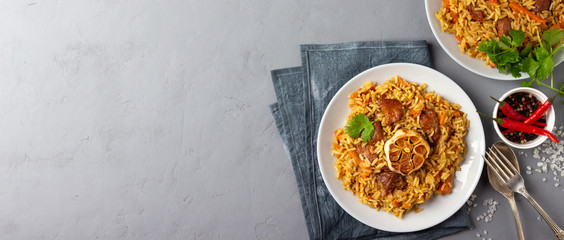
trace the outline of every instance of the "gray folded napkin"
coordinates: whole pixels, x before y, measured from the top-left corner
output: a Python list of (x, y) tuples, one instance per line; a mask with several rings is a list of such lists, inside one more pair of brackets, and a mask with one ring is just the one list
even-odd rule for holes
[(271, 72), (277, 103), (271, 104), (270, 108), (285, 149), (292, 164), (298, 186), (310, 239), (434, 239), (468, 229), (472, 227), (467, 210), (461, 209), (450, 218), (432, 228), (410, 233), (395, 233), (378, 230), (363, 224), (346, 213), (331, 196), (323, 181), (318, 165), (316, 151), (316, 137), (320, 121), (326, 107), (336, 92), (350, 79), (363, 71), (375, 66), (387, 63), (405, 62), (431, 66), (430, 52), (425, 41), (405, 41), (401, 42), (360, 42), (320, 45), (301, 45), (302, 66), (275, 70)]

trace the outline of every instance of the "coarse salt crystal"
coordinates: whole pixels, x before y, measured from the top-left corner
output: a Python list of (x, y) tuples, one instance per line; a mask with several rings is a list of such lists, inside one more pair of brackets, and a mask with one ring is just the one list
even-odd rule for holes
[(545, 182), (548, 180), (545, 178), (543, 178), (542, 181)]

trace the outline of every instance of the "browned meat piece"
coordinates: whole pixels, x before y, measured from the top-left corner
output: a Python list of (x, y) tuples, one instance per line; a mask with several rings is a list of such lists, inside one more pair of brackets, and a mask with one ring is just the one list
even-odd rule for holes
[(368, 143), (368, 144), (373, 145), (377, 144), (375, 143), (383, 139), (383, 135), (384, 135), (380, 120), (375, 122), (373, 124), (375, 133), (374, 134), (371, 139)]
[(395, 99), (381, 99), (379, 103), (383, 113), (384, 113), (386, 117), (386, 121), (384, 122), (385, 126), (398, 121), (402, 118), (403, 114), (403, 107), (400, 101)]
[(426, 129), (430, 129), (435, 128), (438, 124), (438, 118), (437, 113), (433, 110), (429, 109), (425, 109), (420, 116), (420, 124), (422, 128)]
[(381, 140), (383, 139), (383, 131), (380, 120), (373, 123), (374, 128), (375, 132), (370, 141), (367, 142), (366, 146), (362, 147), (362, 146), (358, 147), (357, 152), (357, 153), (362, 155), (367, 158), (371, 161), (375, 160), (379, 155), (380, 154), (376, 152), (376, 143)]
[(551, 2), (551, 0), (536, 0), (535, 3), (535, 8), (531, 10), (534, 11), (532, 12), (538, 13), (549, 9)]
[(477, 21), (482, 22), (484, 18), (484, 12), (481, 10), (479, 10), (475, 9), (475, 6), (471, 5), (468, 7), (471, 17), (473, 17), (471, 18)]
[(497, 25), (497, 31), (499, 36), (506, 35), (508, 35), (510, 30), (511, 30), (511, 19), (506, 17), (507, 18), (505, 18), (498, 20)]
[(437, 113), (433, 110), (429, 109), (425, 109), (422, 113), (420, 117), (420, 124), (423, 129), (427, 130), (427, 135), (431, 133), (429, 130), (433, 129), (434, 131), (433, 136), (429, 139), (431, 144), (434, 145), (439, 140), (440, 136), (440, 131)]
[(362, 146), (358, 147), (357, 148), (356, 152), (360, 155), (362, 155), (370, 161), (372, 161), (378, 158), (379, 154), (376, 151), (376, 146), (374, 145), (369, 145), (367, 144), (366, 146)]
[(376, 175), (378, 180), (381, 184), (383, 189), (382, 190), (382, 194), (385, 196), (392, 192), (396, 189), (404, 189), (407, 185), (407, 184), (403, 176), (397, 173), (389, 171), (385, 171), (387, 172), (382, 172)]

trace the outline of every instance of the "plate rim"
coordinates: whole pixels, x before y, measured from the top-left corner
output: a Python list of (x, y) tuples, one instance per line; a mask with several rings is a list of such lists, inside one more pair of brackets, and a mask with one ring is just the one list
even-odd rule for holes
[[(327, 124), (326, 120), (330, 110), (336, 102), (336, 96), (340, 96), (342, 91), (346, 90), (347, 86), (361, 80), (366, 75), (374, 71), (383, 71), (388, 68), (402, 67), (408, 69), (418, 68), (424, 71), (429, 71), (429, 74), (436, 74), (449, 81), (460, 91), (462, 91), (471, 105), (470, 107), (475, 110), (476, 108), (473, 102), (463, 89), (451, 79), (437, 70), (419, 64), (407, 63), (389, 63), (370, 68), (360, 73), (352, 78), (343, 85), (332, 98), (325, 110), (320, 123), (316, 140), (317, 160), (318, 166), (325, 184), (334, 200), (351, 216), (361, 222), (371, 227), (385, 231), (396, 232), (411, 232), (426, 229), (434, 226), (442, 222), (450, 217), (455, 213), (463, 206), (474, 191), (482, 175), (484, 164), (483, 159), (475, 156), (476, 166), (476, 176), (464, 184), (470, 184), (468, 191), (462, 192), (464, 200), (455, 205), (449, 213), (434, 221), (430, 221), (430, 224), (423, 224), (423, 226), (402, 229), (382, 227), (357, 216), (350, 207), (346, 206), (336, 194), (337, 189), (332, 188), (342, 188), (342, 184), (339, 179), (338, 186), (332, 186), (328, 181), (329, 178), (337, 178), (329, 173), (324, 172), (323, 167), (322, 151), (327, 151), (321, 147), (324, 126)], [(480, 145), (475, 147), (480, 155), (485, 152), (485, 136), (482, 121), (476, 112), (471, 113), (467, 111), (467, 114), (475, 114), (473, 119), (478, 121), (474, 125), (470, 125), (478, 128), (474, 130), (479, 135), (477, 140)], [(356, 201), (355, 205), (361, 204), (365, 206), (367, 210), (371, 211), (380, 212), (362, 203), (354, 196)], [(334, 170), (334, 158), (331, 154), (331, 166)], [(385, 81), (394, 76), (387, 76)], [(467, 147), (470, 148), (468, 140), (466, 141)], [(391, 213), (384, 213), (395, 218)], [(470, 156), (465, 155), (465, 160)], [(395, 73), (401, 76), (401, 73)], [(343, 190), (349, 193), (351, 191)]]

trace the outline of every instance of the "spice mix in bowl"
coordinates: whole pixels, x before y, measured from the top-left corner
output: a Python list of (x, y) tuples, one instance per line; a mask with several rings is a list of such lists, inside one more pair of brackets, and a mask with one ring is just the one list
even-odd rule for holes
[(548, 138), (554, 141), (559, 141), (550, 132), (553, 128), (555, 121), (555, 114), (552, 105), (554, 97), (550, 99), (540, 91), (536, 89), (527, 87), (519, 87), (511, 90), (502, 95), (499, 100), (491, 97), (497, 101), (492, 114), (496, 121), (494, 121), (494, 128), (497, 133), (504, 142), (513, 147), (521, 149), (526, 149), (535, 147), (541, 144)]

